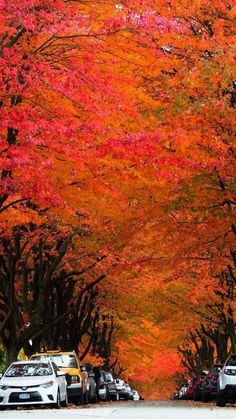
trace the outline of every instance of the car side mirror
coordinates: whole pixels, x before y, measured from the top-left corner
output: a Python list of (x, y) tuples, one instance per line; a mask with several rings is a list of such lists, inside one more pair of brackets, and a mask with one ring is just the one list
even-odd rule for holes
[(87, 369), (85, 365), (81, 365), (80, 367), (80, 371), (83, 372), (87, 372)]
[(0, 373), (0, 379), (4, 376), (2, 375), (4, 374)]

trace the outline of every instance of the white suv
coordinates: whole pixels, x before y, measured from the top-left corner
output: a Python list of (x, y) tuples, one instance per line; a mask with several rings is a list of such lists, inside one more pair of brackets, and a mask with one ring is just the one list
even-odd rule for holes
[(231, 354), (227, 359), (219, 375), (218, 381), (217, 396), (217, 406), (224, 406), (228, 402), (236, 402), (236, 354)]

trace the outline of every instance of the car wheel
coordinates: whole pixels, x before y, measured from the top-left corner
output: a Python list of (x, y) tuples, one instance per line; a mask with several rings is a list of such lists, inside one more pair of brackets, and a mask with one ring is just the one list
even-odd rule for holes
[(56, 404), (55, 402), (52, 406), (52, 407), (58, 409), (61, 407), (60, 394), (58, 389), (57, 396)]
[(63, 402), (61, 402), (61, 404), (63, 407), (67, 407), (68, 405), (68, 394), (66, 391), (66, 395), (65, 398)]
[(90, 393), (87, 389), (86, 391), (83, 398), (83, 404), (87, 405), (88, 404), (89, 404), (90, 397)]
[(220, 407), (224, 407), (226, 404), (225, 395), (224, 390), (220, 390), (217, 392), (216, 405)]
[(202, 392), (201, 399), (202, 402), (207, 403), (209, 400), (209, 398), (207, 394), (208, 393)]
[(109, 392), (107, 389), (106, 393), (106, 397), (105, 400), (108, 401), (112, 400), (111, 399), (111, 397)]
[(199, 401), (201, 397), (200, 398), (200, 394), (197, 390), (194, 395), (194, 401)]
[(82, 405), (83, 405), (84, 397), (83, 396), (83, 392), (81, 395), (77, 396), (76, 400), (75, 398), (75, 403), (77, 406)]

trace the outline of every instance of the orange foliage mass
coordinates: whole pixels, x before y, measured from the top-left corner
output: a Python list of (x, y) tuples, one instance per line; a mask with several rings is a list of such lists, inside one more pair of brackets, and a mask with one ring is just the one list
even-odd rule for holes
[[(68, 39), (49, 37), (49, 28), (31, 37), (23, 36), (17, 54), (32, 54), (35, 67), (34, 76), (40, 75), (40, 81), (25, 85), (23, 100), (12, 109), (5, 83), (0, 86), (4, 102), (7, 122), (17, 121), (17, 145), (6, 144), (5, 126), (1, 129), (2, 168), (12, 175), (2, 177), (2, 193), (9, 193), (5, 206), (12, 199), (29, 198), (40, 207), (50, 206), (47, 216), (56, 223), (84, 228), (89, 234), (77, 246), (85, 255), (97, 252), (106, 256), (105, 268), (108, 275), (103, 287), (108, 299), (103, 304), (117, 318), (117, 328), (114, 339), (114, 353), (126, 369), (124, 375), (135, 383), (150, 397), (165, 397), (173, 388), (174, 372), (183, 370), (175, 348), (182, 343), (188, 332), (199, 324), (200, 320), (194, 309), (199, 308), (203, 311), (208, 298), (214, 298), (213, 292), (217, 284), (216, 276), (227, 264), (234, 265), (228, 254), (235, 248), (235, 114), (235, 66), (234, 43), (235, 5), (221, 0), (207, 1), (131, 1), (127, 0), (118, 7), (112, 2), (103, 2), (90, 9), (81, 3), (75, 8), (82, 22), (78, 36), (72, 40), (70, 36), (75, 30), (74, 26), (56, 27), (57, 33), (65, 33)], [(38, 215), (26, 205), (16, 205), (0, 215), (1, 227), (4, 231), (21, 222), (38, 221)], [(10, 95), (21, 95), (21, 84), (15, 80)], [(59, 2), (68, 20), (72, 11)], [(9, 156), (14, 164), (9, 166)], [(88, 356), (89, 361), (99, 361)], [(31, 131), (27, 133), (27, 122)]]

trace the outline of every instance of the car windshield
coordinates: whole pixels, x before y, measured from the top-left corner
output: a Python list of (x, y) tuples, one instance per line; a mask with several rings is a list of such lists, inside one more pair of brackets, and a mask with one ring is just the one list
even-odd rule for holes
[(53, 374), (53, 371), (50, 365), (50, 364), (45, 363), (33, 364), (26, 363), (24, 364), (12, 364), (6, 372), (5, 377), (19, 377), (40, 376), (48, 376)]
[(113, 378), (111, 374), (109, 373), (103, 373), (103, 378), (105, 382), (109, 382), (113, 381)]
[(77, 362), (75, 357), (74, 355), (66, 354), (50, 354), (46, 355), (39, 355), (32, 357), (32, 359), (37, 360), (46, 361), (50, 360), (54, 362), (60, 368), (78, 368)]
[(231, 356), (227, 362), (226, 365), (229, 366), (236, 366), (236, 356)]

